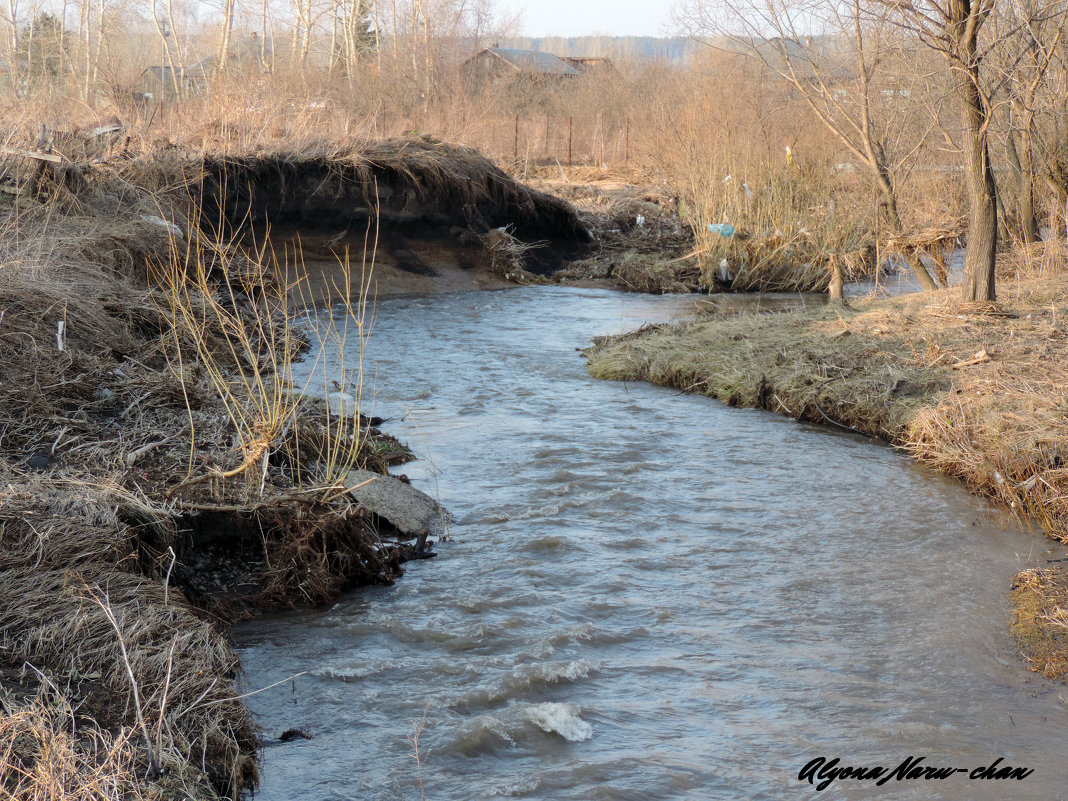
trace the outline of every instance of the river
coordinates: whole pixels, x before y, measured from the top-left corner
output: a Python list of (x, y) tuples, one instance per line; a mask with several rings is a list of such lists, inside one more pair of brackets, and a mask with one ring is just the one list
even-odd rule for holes
[[(412, 446), (420, 460), (397, 469), (446, 504), (456, 519), (436, 558), (412, 563), (394, 586), (366, 588), (346, 595), (329, 609), (268, 615), (236, 628), (248, 690), (302, 674), (248, 699), (266, 738), (257, 801), (421, 798), (438, 801), (495, 798), (560, 799), (1063, 799), (1068, 691), (1026, 671), (1007, 632), (1007, 589), (1014, 570), (1064, 556), (1064, 549), (989, 517), (962, 486), (932, 474), (890, 449), (847, 434), (646, 385), (594, 381), (577, 351), (593, 336), (692, 314), (696, 298), (624, 295), (606, 290), (534, 287), (380, 301), (365, 361), (369, 383), (364, 411), (392, 419), (384, 428)], [(925, 765), (968, 769), (943, 780), (837, 781), (820, 793), (797, 777), (803, 766), (820, 755), (857, 766), (894, 768), (909, 756), (925, 756)], [(970, 781), (968, 772), (998, 760), (1035, 771), (1023, 781)], [(282, 730), (304, 728), (313, 738), (277, 742)], [(411, 741), (418, 726), (418, 761)]]

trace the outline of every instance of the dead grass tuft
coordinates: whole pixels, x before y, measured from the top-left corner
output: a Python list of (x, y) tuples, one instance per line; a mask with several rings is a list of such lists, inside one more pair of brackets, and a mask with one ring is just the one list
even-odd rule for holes
[(0, 787), (5, 797), (22, 801), (60, 801), (90, 799), (97, 801), (145, 801), (185, 795), (208, 799), (216, 797), (213, 789), (176, 765), (175, 772), (154, 781), (144, 781), (147, 766), (143, 748), (137, 744), (138, 734), (127, 726), (114, 732), (86, 723), (84, 712), (76, 713), (69, 699), (45, 684), (36, 696), (20, 699), (10, 695), (0, 697), (3, 713), (0, 717)]
[(1020, 244), (1010, 250), (997, 255), (996, 273), (998, 281), (1011, 280), (1043, 279), (1062, 275), (1068, 270), (1068, 251), (1066, 251), (1064, 238), (1054, 237), (1047, 241), (1035, 243), (1029, 246)]
[(524, 284), (544, 282), (543, 278), (532, 273), (525, 269), (525, 253), (546, 243), (525, 243), (517, 239), (506, 226), (491, 230), (480, 237), (490, 258), (490, 270), (506, 280)]
[[(170, 518), (120, 490), (62, 483), (58, 486), (30, 479), (8, 484), (0, 502), (0, 666), (18, 671), (28, 664), (39, 670), (87, 715), (133, 728), (142, 719), (150, 721), (150, 733), (129, 744), (141, 760), (167, 757), (174, 766), (183, 761), (202, 766), (216, 785), (229, 787), (255, 747), (256, 730), (247, 710), (234, 698), (237, 661), (226, 640), (226, 631), (195, 614), (178, 588), (170, 584), (170, 564), (161, 550), (175, 532)], [(140, 706), (132, 702), (131, 683), (136, 685)]]
[(1063, 680), (1068, 674), (1068, 582), (1063, 574), (1047, 569), (1030, 569), (1019, 573), (1014, 577), (1010, 599), (1013, 607), (1011, 631), (1025, 657), (1029, 660), (1034, 670), (1053, 680)]

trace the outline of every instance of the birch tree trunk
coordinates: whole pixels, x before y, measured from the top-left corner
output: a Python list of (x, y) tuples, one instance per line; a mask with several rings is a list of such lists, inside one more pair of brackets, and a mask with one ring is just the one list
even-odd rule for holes
[(235, 0), (223, 0), (219, 50), (217, 51), (214, 77), (217, 81), (225, 67), (228, 58), (234, 21), (235, 7)]
[(4, 22), (6, 30), (5, 42), (6, 56), (9, 68), (9, 78), (11, 82), (12, 93), (18, 95), (21, 77), (18, 61), (18, 30), (17, 26), (18, 12), (18, 0), (7, 0), (4, 10)]

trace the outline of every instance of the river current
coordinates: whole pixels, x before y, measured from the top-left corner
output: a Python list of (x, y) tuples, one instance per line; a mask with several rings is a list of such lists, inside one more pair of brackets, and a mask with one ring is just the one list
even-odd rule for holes
[[(850, 435), (647, 385), (593, 381), (578, 352), (592, 337), (694, 313), (695, 298), (637, 296), (592, 289), (525, 288), (381, 300), (365, 358), (368, 383), (363, 411), (392, 419), (383, 427), (413, 447), (420, 459), (397, 469), (452, 510), (455, 519), (435, 558), (412, 563), (395, 585), (353, 591), (328, 609), (269, 615), (238, 627), (236, 635), (249, 691), (301, 674), (247, 700), (265, 730), (259, 801), (351, 799), (862, 799), (1053, 799), (1066, 797), (1064, 759), (1068, 733), (1068, 691), (1026, 671), (1007, 632), (1006, 591), (1014, 571), (1065, 555), (1043, 538), (997, 522), (960, 486), (930, 473), (892, 450)], [(925, 756), (924, 766), (966, 768), (943, 780), (836, 781), (820, 793), (797, 775), (810, 759), (839, 757), (844, 765), (894, 768), (910, 756)], [(1025, 780), (970, 780), (968, 774), (997, 760), (1035, 770)], [(313, 736), (281, 744), (279, 734), (295, 726)]]

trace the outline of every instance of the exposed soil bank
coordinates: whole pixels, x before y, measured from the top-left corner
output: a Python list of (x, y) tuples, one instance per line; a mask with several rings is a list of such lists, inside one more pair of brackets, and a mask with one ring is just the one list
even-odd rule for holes
[[(407, 456), (402, 445), (376, 432), (367, 418), (328, 413), (325, 403), (289, 392), (285, 367), (306, 345), (286, 320), (291, 301), (278, 278), (286, 263), (261, 247), (271, 227), (308, 237), (332, 254), (363, 240), (368, 227), (391, 231), (384, 253), (398, 271), (426, 278), (434, 268), (394, 242), (454, 240), (503, 282), (509, 272), (547, 273), (586, 247), (587, 231), (566, 203), (522, 187), (472, 151), (407, 139), (350, 152), (286, 158), (187, 158), (167, 152), (90, 165), (13, 163), (15, 182), (0, 197), (0, 684), (5, 715), (2, 788), (19, 798), (38, 777), (76, 776), (99, 768), (123, 797), (235, 797), (256, 783), (257, 730), (236, 690), (237, 661), (227, 639), (232, 620), (276, 607), (324, 604), (359, 583), (391, 582), (414, 552), (410, 540), (354, 500), (345, 479), (351, 467), (381, 472)], [(348, 376), (340, 373), (307, 393), (329, 391), (332, 378), (344, 392)], [(48, 697), (30, 697), (37, 684)]]
[(702, 271), (694, 255), (695, 243), (692, 231), (678, 216), (678, 202), (669, 187), (657, 183), (638, 171), (627, 172), (577, 168), (566, 170), (554, 167), (540, 169), (533, 177), (533, 185), (574, 205), (595, 237), (588, 253), (551, 277), (557, 283), (593, 282), (623, 291), (659, 294), (706, 292), (711, 288), (726, 289), (721, 284), (702, 282)]
[(493, 288), (547, 278), (590, 250), (590, 230), (568, 202), (520, 184), (475, 150), (419, 138), (368, 143), (350, 154), (325, 151), (281, 156), (209, 159), (185, 169), (195, 205), (204, 212), (200, 224), (210, 230), (236, 235), (251, 247), (267, 245), (281, 265), (305, 269), (312, 275), (316, 300), (331, 293), (340, 282), (341, 264), (349, 263), (358, 277), (365, 272), (372, 296)]
[[(658, 326), (600, 340), (587, 351), (590, 373), (598, 378), (650, 382), (714, 397), (732, 405), (763, 408), (801, 419), (845, 426), (903, 448), (924, 464), (965, 481), (971, 489), (1028, 523), (1036, 522), (1054, 539), (1068, 542), (1068, 315), (1063, 307), (1068, 278), (1059, 276), (1038, 281), (1001, 282), (999, 305), (964, 305), (945, 292), (769, 315), (710, 318), (673, 326)], [(1064, 675), (1066, 648), (1062, 565), (1053, 565), (1040, 577), (1018, 577), (1014, 600), (1019, 610), (1028, 603), (1032, 612), (1019, 611), (1014, 629), (1026, 656), (1048, 675)], [(1043, 630), (1024, 635), (1027, 626)]]

